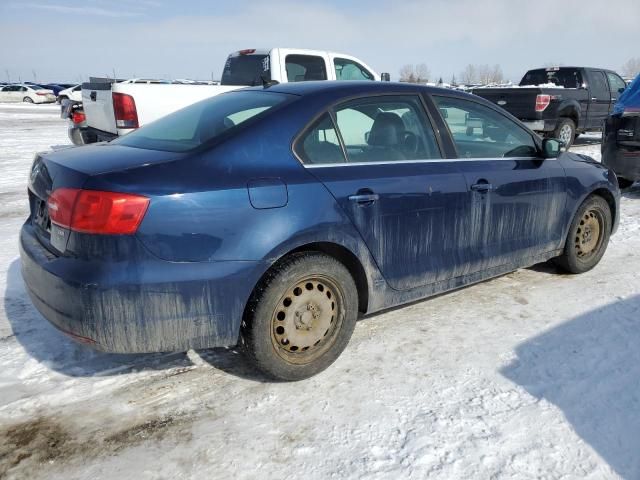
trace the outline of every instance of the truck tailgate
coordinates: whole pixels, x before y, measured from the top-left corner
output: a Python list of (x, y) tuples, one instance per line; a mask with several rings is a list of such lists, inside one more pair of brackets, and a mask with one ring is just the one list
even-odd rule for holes
[(82, 86), (82, 100), (84, 111), (86, 116), (87, 126), (94, 128), (101, 131), (117, 134), (112, 96), (112, 83), (84, 83)]
[(485, 88), (481, 89), (474, 89), (473, 93), (492, 102), (503, 108), (517, 118), (522, 119), (536, 119), (537, 115), (535, 111), (536, 99), (537, 95), (541, 92), (540, 88)]

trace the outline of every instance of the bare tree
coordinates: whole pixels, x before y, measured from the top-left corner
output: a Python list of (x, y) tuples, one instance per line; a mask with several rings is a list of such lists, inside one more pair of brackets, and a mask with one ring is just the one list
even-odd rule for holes
[(477, 83), (478, 79), (478, 74), (475, 65), (470, 64), (465, 67), (464, 71), (460, 75), (462, 83), (467, 85)]
[(621, 71), (622, 75), (629, 78), (633, 78), (640, 73), (640, 58), (631, 58), (622, 66)]
[(400, 76), (400, 82), (409, 82), (414, 83), (416, 78), (416, 73), (414, 65), (410, 64), (406, 64), (399, 70)]
[(428, 67), (425, 63), (422, 63), (417, 65), (415, 70), (416, 74), (416, 83), (427, 83), (429, 80), (430, 75), (430, 71)]

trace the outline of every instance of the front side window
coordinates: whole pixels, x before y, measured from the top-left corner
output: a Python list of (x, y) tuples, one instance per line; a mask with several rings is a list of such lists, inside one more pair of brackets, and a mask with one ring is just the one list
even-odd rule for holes
[(385, 96), (358, 99), (345, 103), (335, 109), (338, 129), (343, 140), (348, 162), (382, 162), (441, 158), (434, 132), (418, 97), (406, 96)]
[(335, 58), (334, 63), (335, 71), (337, 80), (373, 80), (374, 78), (372, 74), (360, 64), (352, 60), (340, 58)]
[(626, 83), (617, 75), (607, 71), (607, 75), (611, 92), (617, 94), (622, 90), (626, 90)]
[(202, 101), (177, 111), (113, 141), (112, 143), (132, 147), (175, 152), (183, 152), (191, 150), (209, 141), (216, 139), (235, 127), (281, 104), (291, 97), (285, 94), (263, 91), (239, 91), (222, 94)]
[(325, 61), (322, 57), (307, 55), (286, 55), (285, 64), (288, 82), (295, 82), (321, 80), (326, 80), (328, 79), (326, 70)]
[(490, 108), (475, 102), (459, 98), (434, 96), (433, 99), (447, 124), (458, 152), (458, 156), (464, 158), (534, 157), (538, 155), (538, 150), (531, 134), (513, 121)]
[(333, 122), (329, 114), (325, 114), (315, 122), (300, 139), (296, 146), (296, 152), (304, 164), (326, 164), (345, 163), (343, 152)]

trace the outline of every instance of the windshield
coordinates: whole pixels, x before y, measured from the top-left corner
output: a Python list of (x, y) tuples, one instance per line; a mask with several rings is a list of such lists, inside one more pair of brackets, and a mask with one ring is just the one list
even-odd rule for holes
[(259, 55), (243, 55), (229, 56), (225, 64), (221, 80), (221, 85), (233, 85), (258, 86), (271, 80), (270, 63), (270, 56), (265, 54)]
[(550, 68), (548, 69), (544, 69), (532, 70), (526, 73), (520, 83), (520, 86), (532, 86), (552, 84), (559, 87), (568, 88), (580, 88), (583, 83), (582, 76), (580, 70), (575, 68)]
[(113, 144), (155, 150), (160, 150), (174, 152), (186, 152), (214, 139), (218, 138), (235, 127), (263, 113), (284, 102), (289, 96), (284, 94), (262, 91), (240, 91), (222, 94), (194, 104), (160, 119), (111, 142)]

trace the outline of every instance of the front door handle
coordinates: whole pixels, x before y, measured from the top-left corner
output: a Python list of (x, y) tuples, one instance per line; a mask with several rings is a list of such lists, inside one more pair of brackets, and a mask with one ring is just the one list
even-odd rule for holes
[(471, 190), (483, 193), (489, 192), (489, 191), (493, 190), (493, 188), (492, 184), (488, 183), (479, 183), (471, 185)]
[(364, 194), (358, 194), (352, 195), (348, 197), (350, 201), (354, 202), (360, 205), (369, 205), (373, 203), (379, 199), (379, 195), (374, 193), (368, 193)]

